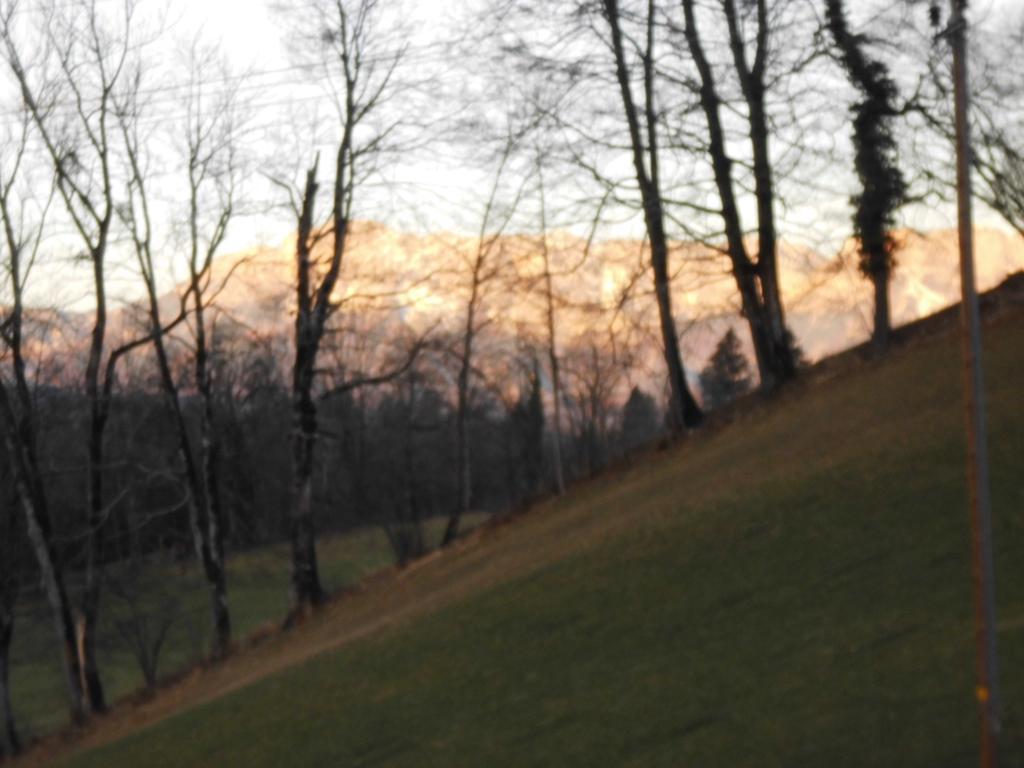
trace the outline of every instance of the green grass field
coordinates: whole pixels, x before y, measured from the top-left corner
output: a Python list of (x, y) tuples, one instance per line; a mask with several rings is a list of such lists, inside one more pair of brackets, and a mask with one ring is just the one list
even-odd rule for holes
[[(969, 559), (958, 347), (948, 335), (896, 350), (883, 363), (843, 367), (794, 387), (774, 403), (743, 412), (726, 428), (708, 431), (669, 451), (651, 454), (468, 544), (340, 602), (290, 636), (279, 638), (146, 705), (117, 713), (58, 755), (66, 766), (530, 766), (962, 766), (972, 764), (976, 745)], [(1024, 314), (999, 319), (986, 333), (1001, 649), (1007, 728), (1005, 766), (1024, 762)]]
[[(25, 735), (39, 737), (68, 724), (66, 689), (60, 668), (58, 651), (47, 606), (38, 602), (21, 606), (12, 653), (12, 697), (21, 730)], [(174, 617), (159, 657), (160, 675), (176, 674), (203, 659), (210, 646), (210, 621), (203, 583), (191, 559), (181, 566), (166, 565), (146, 570), (131, 585), (132, 593), (142, 593), (136, 612), (154, 633), (159, 611), (171, 612)], [(267, 624), (280, 624), (288, 609), (288, 549), (283, 546), (247, 552), (229, 560), (229, 597), (235, 636), (242, 639)], [(394, 561), (384, 531), (366, 528), (344, 536), (324, 536), (320, 542), (319, 553), (324, 587), (333, 591), (357, 583), (360, 579)], [(112, 588), (108, 588), (101, 614), (100, 639), (100, 664), (108, 696), (113, 702), (144, 687), (141, 670), (117, 624), (131, 617), (132, 607)], [(440, 541), (442, 521), (431, 522), (429, 532), (433, 541)], [(481, 522), (477, 515), (469, 521), (470, 526)]]

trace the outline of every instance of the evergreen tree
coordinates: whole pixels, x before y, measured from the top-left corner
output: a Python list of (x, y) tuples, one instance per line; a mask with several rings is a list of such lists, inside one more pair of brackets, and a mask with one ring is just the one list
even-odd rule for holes
[(712, 410), (730, 402), (750, 390), (752, 385), (749, 363), (743, 352), (739, 339), (731, 327), (719, 342), (708, 363), (699, 376), (704, 399), (705, 408)]
[(794, 364), (796, 370), (807, 368), (810, 364), (802, 347), (792, 330), (786, 329), (786, 338)]
[(622, 442), (625, 450), (630, 451), (652, 441), (659, 434), (659, 419), (658, 408), (653, 397), (638, 387), (634, 387), (628, 399), (623, 408), (622, 419)]

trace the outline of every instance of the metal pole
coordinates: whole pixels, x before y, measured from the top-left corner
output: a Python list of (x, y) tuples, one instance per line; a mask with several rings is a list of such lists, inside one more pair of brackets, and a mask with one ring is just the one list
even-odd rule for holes
[(972, 540), (972, 571), (977, 679), (976, 693), (981, 729), (981, 768), (996, 768), (1000, 725), (1000, 702), (998, 680), (991, 510), (981, 349), (980, 315), (975, 282), (971, 198), (971, 153), (968, 105), (966, 0), (951, 0), (952, 12), (949, 31), (953, 50), (953, 71), (956, 117), (957, 175), (962, 306), (961, 315), (967, 436), (967, 450)]

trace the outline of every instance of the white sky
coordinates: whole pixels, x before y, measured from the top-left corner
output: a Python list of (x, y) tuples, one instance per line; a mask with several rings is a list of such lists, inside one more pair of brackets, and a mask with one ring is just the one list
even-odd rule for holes
[[(289, 5), (290, 0), (167, 0), (171, 35), (189, 37), (199, 30), (206, 42), (217, 43), (236, 71), (253, 73), (246, 87), (252, 96), (257, 113), (265, 112), (262, 122), (282, 121), (282, 109), (289, 109), (290, 101), (297, 100), (300, 107), (312, 107), (324, 91), (305, 82), (308, 74), (296, 71), (286, 48), (286, 22), (274, 6)], [(475, 0), (398, 0), (385, 0), (408, 11), (403, 17), (417, 32), (410, 58), (417, 58), (416, 48), (432, 42), (436, 34), (454, 34), (456, 23), (451, 20), (472, 7)], [(415, 194), (412, 188), (422, 185), (434, 196), (471, 189), (472, 175), (449, 164), (443, 170), (427, 165), (421, 157), (412, 164), (404, 160), (389, 176), (409, 183), (407, 194)], [(259, 240), (275, 242), (291, 232), (291, 220), (273, 222), (263, 217), (259, 226), (253, 222), (235, 228), (230, 246), (240, 248)], [(306, 168), (317, 148), (329, 157), (333, 152), (334, 144), (317, 147), (303, 146), (298, 150), (309, 155), (296, 161)], [(159, 3), (164, 0), (143, 0), (147, 4)]]
[[(273, 100), (273, 92), (287, 93), (296, 76), (294, 72), (272, 73), (290, 65), (283, 40), (281, 16), (271, 8), (275, 0), (166, 0), (182, 32), (201, 29), (209, 40), (218, 41), (236, 68), (271, 73), (258, 78), (256, 83), (268, 85), (264, 98)], [(475, 0), (417, 0), (410, 5), (424, 26), (437, 25), (439, 19), (456, 15), (475, 4)], [(996, 23), (1008, 14), (1024, 13), (1024, 0), (970, 0), (972, 18), (984, 24)], [(934, 210), (915, 213), (923, 220), (913, 222), (922, 227), (946, 227), (955, 225), (954, 212)], [(980, 209), (977, 216), (986, 225), (1000, 226), (1000, 219)], [(464, 183), (467, 179), (453, 175), (454, 184)], [(853, 0), (849, 7), (856, 9), (859, 0)], [(907, 0), (920, 3), (924, 13), (924, 0)], [(435, 184), (440, 181), (435, 174), (430, 180)], [(286, 6), (290, 0), (276, 0)], [(146, 0), (157, 4), (165, 0)], [(946, 11), (946, 0), (942, 0), (943, 10)]]
[(224, 49), (230, 52), (239, 66), (274, 67), (284, 63), (283, 49), (279, 29), (275, 24), (266, 3), (255, 0), (176, 0), (182, 8), (181, 24), (201, 29), (212, 39), (223, 41)]
[[(259, 70), (288, 64), (282, 43), (282, 26), (279, 15), (271, 9), (271, 0), (167, 0), (168, 6), (176, 9), (172, 14), (180, 19), (179, 23), (185, 30), (202, 28), (211, 39), (222, 41), (225, 49), (239, 67), (253, 66)], [(414, 13), (425, 20), (438, 17), (448, 8), (470, 5), (464, 0), (445, 2), (441, 0), (416, 0)], [(287, 5), (290, 0), (279, 0), (280, 4)], [(155, 3), (161, 0), (148, 0)]]

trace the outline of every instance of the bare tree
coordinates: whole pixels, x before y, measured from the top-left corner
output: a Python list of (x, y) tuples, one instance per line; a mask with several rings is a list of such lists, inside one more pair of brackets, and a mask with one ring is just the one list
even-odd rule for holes
[[(749, 325), (762, 386), (770, 391), (796, 373), (789, 345), (779, 281), (778, 244), (775, 216), (775, 182), (769, 147), (771, 135), (766, 105), (772, 29), (768, 0), (757, 0), (738, 10), (735, 0), (715, 0), (726, 27), (733, 72), (739, 83), (745, 108), (757, 211), (758, 248), (756, 258), (751, 257), (744, 239), (733, 160), (727, 152), (728, 136), (722, 112), (730, 107), (722, 97), (713, 66), (701, 37), (696, 0), (682, 0), (685, 40), (697, 74), (698, 91), (707, 129), (707, 148), (720, 201), (728, 254), (741, 299), (743, 313)], [(752, 44), (743, 34), (748, 25), (755, 29)], [(753, 60), (748, 56), (750, 44), (753, 48)]]
[(297, 224), (296, 255), (294, 357), (292, 372), (292, 483), (290, 507), (292, 555), (291, 595), (293, 618), (322, 603), (324, 595), (317, 564), (313, 510), (313, 476), (318, 414), (314, 394), (318, 355), (328, 322), (336, 308), (334, 295), (340, 276), (357, 194), (368, 178), (379, 171), (378, 163), (400, 125), (398, 118), (389, 118), (384, 108), (396, 89), (395, 76), (403, 57), (404, 47), (395, 43), (386, 25), (384, 4), (378, 0), (305, 0), (300, 9), (298, 44), (309, 47), (299, 55), (313, 60), (326, 76), (337, 113), (338, 139), (334, 155), (329, 226), (317, 226), (316, 206), (319, 189), (319, 156), (306, 173), (304, 185), (296, 189), (285, 183)]
[(609, 433), (612, 427), (616, 402), (622, 402), (623, 389), (628, 379), (628, 374), (634, 362), (627, 345), (616, 339), (617, 330), (612, 324), (604, 327), (598, 326), (576, 339), (568, 346), (565, 356), (565, 369), (567, 381), (567, 398), (570, 421), (574, 426), (579, 462), (584, 475), (595, 474), (606, 466), (609, 456)]
[[(297, 208), (298, 228), (296, 244), (296, 286), (295, 357), (292, 372), (292, 487), (290, 500), (292, 559), (291, 592), (293, 614), (297, 615), (317, 606), (324, 598), (317, 562), (312, 502), (314, 459), (317, 429), (317, 414), (313, 391), (317, 356), (332, 303), (332, 294), (340, 273), (348, 211), (343, 198), (335, 213), (341, 219), (342, 230), (335, 233), (335, 243), (325, 275), (318, 282), (313, 269), (313, 249), (325, 234), (314, 232), (315, 204), (319, 188), (317, 178), (319, 157), (307, 173), (300, 204)], [(347, 171), (349, 150), (343, 141), (338, 163), (343, 175)]]
[(400, 457), (394, 462), (401, 480), (397, 498), (393, 502), (394, 514), (383, 520), (382, 524), (398, 563), (401, 567), (425, 553), (427, 545), (424, 534), (423, 524), (425, 515), (421, 487), (424, 483), (418, 470), (418, 434), (426, 428), (418, 422), (419, 402), (421, 398), (421, 373), (414, 368), (396, 381), (398, 411), (397, 440), (401, 447)]
[[(495, 0), (488, 14), (500, 20), (499, 51), (515, 69), (516, 80), (528, 83), (520, 96), (551, 128), (546, 136), (556, 156), (576, 170), (572, 185), (585, 193), (605, 226), (641, 217), (649, 245), (647, 258), (653, 279), (653, 300), (657, 310), (658, 334), (671, 394), (670, 420), (676, 433), (699, 424), (702, 414), (688, 384), (680, 349), (672, 292), (673, 265), (669, 227), (688, 228), (670, 209), (681, 207), (673, 185), (679, 170), (668, 117), (673, 111), (665, 102), (660, 60), (666, 38), (663, 12), (656, 0), (572, 0), (544, 4), (544, 16), (553, 22), (542, 27), (536, 23), (539, 12), (537, 5)], [(553, 189), (551, 196), (565, 199), (569, 188)]]
[(16, 3), (7, 4), (2, 34), (6, 59), (53, 170), (59, 197), (91, 271), (95, 307), (84, 381), (84, 386), (90, 409), (87, 457), (86, 567), (77, 628), (83, 686), (89, 710), (102, 711), (107, 707), (96, 658), (95, 635), (99, 613), (108, 509), (104, 497), (104, 432), (108, 421), (116, 362), (127, 350), (107, 351), (107, 261), (117, 207), (115, 93), (122, 81), (134, 50), (131, 36), (136, 0), (125, 0), (115, 24), (92, 0), (61, 4), (45, 0), (39, 32), (47, 45), (45, 57), (33, 66), (25, 61), (13, 20)]
[(168, 568), (167, 563), (149, 562), (134, 549), (127, 562), (119, 563), (116, 576), (112, 580), (110, 591), (115, 600), (112, 623), (138, 664), (147, 688), (153, 690), (157, 684), (160, 657), (172, 628), (181, 617), (182, 611), (179, 596), (158, 568)]
[(514, 361), (518, 373), (511, 379), (518, 379), (514, 400), (503, 395), (506, 415), (506, 456), (508, 494), (509, 502), (515, 504), (535, 498), (540, 490), (544, 472), (544, 454), (545, 412), (543, 400), (539, 358), (536, 349), (529, 340), (523, 340), (519, 345)]
[[(1024, 237), (1024, 91), (1018, 57), (1024, 40), (1024, 17), (1018, 9), (1016, 19), (1009, 15), (1014, 12), (1007, 9), (1000, 28), (987, 35), (986, 45), (972, 48), (972, 76), (971, 91), (973, 149), (972, 159), (978, 181), (974, 191), (984, 203)], [(946, 68), (933, 67), (934, 82), (938, 85), (937, 103), (932, 105), (930, 115), (932, 125), (940, 128), (944, 139), (952, 142), (954, 133), (953, 120), (950, 110), (952, 86)]]
[(577, 215), (571, 209), (563, 210), (553, 208), (549, 199), (551, 187), (557, 195), (557, 184), (551, 184), (549, 178), (554, 162), (544, 134), (533, 137), (531, 152), (533, 156), (532, 169), (533, 182), (530, 193), (535, 200), (538, 232), (530, 254), (537, 259), (516, 259), (516, 265), (520, 272), (529, 270), (520, 276), (523, 292), (539, 292), (542, 303), (540, 323), (550, 380), (552, 419), (550, 430), (553, 478), (557, 494), (565, 493), (565, 462), (562, 438), (564, 401), (565, 397), (561, 356), (561, 325), (572, 310), (586, 309), (587, 300), (572, 299), (563, 284), (575, 280), (591, 260), (592, 249), (606, 201), (601, 202), (591, 216), (586, 240), (570, 239), (568, 248), (558, 244), (553, 235), (553, 227), (558, 228), (560, 218)]
[(758, 250), (757, 267), (761, 293), (770, 332), (772, 373), (776, 383), (780, 383), (794, 375), (795, 367), (788, 337), (779, 279), (778, 254), (778, 238), (775, 219), (776, 185), (769, 147), (771, 132), (767, 108), (768, 84), (768, 66), (772, 32), (768, 0), (755, 0), (754, 5), (754, 22), (753, 61), (748, 61), (748, 43), (743, 34), (744, 27), (734, 0), (722, 0), (729, 34), (730, 48), (746, 106), (753, 162), (754, 183), (758, 214)]
[[(38, 453), (38, 433), (25, 349), (25, 290), (28, 278), (38, 255), (47, 205), (43, 207), (38, 219), (33, 222), (18, 206), (16, 187), (23, 173), (28, 139), (27, 121), (16, 140), (7, 146), (15, 146), (13, 154), (4, 157), (4, 174), (0, 188), (0, 213), (3, 223), (5, 257), (3, 266), (10, 302), (0, 325), (9, 371), (0, 380), (0, 420), (3, 424), (6, 455), (14, 488), (14, 498), (23, 511), (26, 522), (26, 532), (38, 566), (59, 639), (72, 717), (76, 722), (83, 718), (86, 710), (83, 694), (82, 670), (78, 650), (74, 620), (65, 580), (65, 567), (55, 543), (54, 534)], [(12, 8), (5, 10), (5, 24), (9, 24)]]
[(658, 106), (656, 102), (656, 5), (654, 0), (647, 0), (646, 14), (643, 18), (644, 40), (633, 44), (640, 61), (642, 97), (639, 106), (633, 92), (633, 80), (626, 48), (627, 40), (622, 28), (622, 17), (618, 0), (603, 0), (603, 10), (610, 32), (610, 40), (615, 62), (615, 72), (628, 128), (636, 179), (640, 192), (649, 243), (664, 355), (672, 395), (670, 412), (672, 429), (677, 432), (700, 423), (702, 414), (686, 380), (672, 308), (668, 237), (665, 224), (665, 206), (662, 189), (658, 126)]
[[(982, 13), (975, 22), (986, 43), (971, 48), (970, 85), (971, 159), (975, 173), (972, 193), (1011, 227), (1024, 237), (1024, 94), (1017, 55), (1024, 41), (1024, 17), (1019, 9), (1004, 8), (985, 19)], [(953, 84), (945, 47), (936, 44), (936, 33), (943, 37), (945, 3), (928, 3), (926, 15), (918, 7), (918, 3), (907, 2), (895, 18), (900, 27), (900, 65), (894, 74), (903, 93), (911, 93), (899, 110), (906, 121), (900, 153), (915, 188), (910, 198), (915, 203), (932, 195), (948, 203), (955, 198), (956, 178), (944, 164), (935, 165), (935, 153), (946, 151), (955, 143)], [(893, 20), (885, 18), (886, 28), (875, 33), (878, 38), (891, 34)], [(916, 83), (908, 79), (907, 70), (917, 77)]]
[(456, 503), (449, 516), (442, 543), (447, 546), (457, 538), (462, 517), (469, 511), (472, 499), (471, 452), (469, 415), (475, 348), (479, 334), (491, 321), (482, 310), (488, 291), (506, 272), (508, 265), (502, 235), (512, 220), (525, 189), (525, 181), (515, 188), (510, 202), (504, 203), (500, 198), (507, 179), (506, 174), (521, 139), (521, 132), (510, 130), (505, 137), (482, 213), (475, 247), (467, 260), (468, 275), (464, 317), (455, 358), (457, 362), (455, 423), (456, 459), (455, 465), (457, 494)]
[[(22, 526), (18, 522), (19, 516), (15, 508), (14, 486), (11, 475), (5, 442), (0, 444), (0, 760), (17, 755), (21, 746), (11, 699), (10, 678), (10, 654), (15, 626), (15, 609), (22, 575), (21, 550), (23, 546)], [(0, 413), (0, 420), (5, 420), (4, 415)]]
[(189, 97), (187, 103), (184, 150), (188, 171), (188, 275), (186, 308), (191, 309), (193, 338), (193, 366), (195, 386), (201, 403), (199, 422), (201, 485), (200, 497), (207, 506), (205, 544), (202, 562), (210, 587), (218, 653), (225, 651), (230, 641), (231, 627), (226, 597), (226, 567), (224, 549), (225, 524), (218, 473), (220, 442), (215, 422), (215, 398), (209, 334), (208, 306), (225, 281), (215, 284), (212, 279), (213, 262), (225, 240), (229, 226), (236, 214), (242, 168), (238, 145), (243, 119), (235, 92), (226, 94), (210, 105), (203, 98), (203, 74), (210, 64), (211, 54), (193, 46), (189, 69)]
[(557, 334), (556, 311), (556, 300), (554, 288), (554, 275), (548, 233), (548, 213), (546, 189), (544, 179), (543, 158), (538, 155), (537, 174), (540, 214), (540, 246), (543, 274), (543, 289), (545, 304), (545, 321), (547, 341), (547, 352), (551, 382), (553, 421), (551, 431), (554, 476), (556, 491), (561, 496), (565, 491), (564, 468), (561, 437), (562, 419), (562, 387)]
[(1011, 126), (1001, 125), (987, 114), (980, 117), (982, 124), (975, 143), (974, 166), (982, 183), (978, 191), (979, 196), (988, 207), (995, 211), (1022, 236), (1024, 236), (1024, 133), (1015, 131)]
[[(119, 215), (131, 236), (148, 304), (147, 332), (153, 346), (162, 392), (173, 419), (188, 492), (187, 505), (195, 553), (209, 590), (214, 636), (214, 656), (226, 654), (232, 637), (227, 595), (223, 518), (217, 484), (216, 449), (213, 422), (213, 396), (209, 368), (206, 313), (213, 292), (211, 273), (214, 257), (223, 241), (234, 212), (238, 171), (232, 94), (208, 110), (200, 90), (200, 71), (208, 64), (193, 46), (184, 147), (188, 196), (187, 209), (188, 279), (179, 300), (180, 311), (174, 320), (162, 318), (154, 224), (146, 170), (149, 157), (139, 123), (145, 106), (140, 98), (141, 71), (134, 72), (130, 87), (118, 95), (117, 114), (127, 158), (128, 202), (118, 208)], [(191, 313), (193, 322), (195, 388), (201, 402), (199, 446), (193, 444), (169, 350), (169, 331)], [(212, 216), (209, 233), (200, 228)]]

